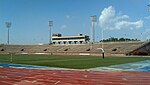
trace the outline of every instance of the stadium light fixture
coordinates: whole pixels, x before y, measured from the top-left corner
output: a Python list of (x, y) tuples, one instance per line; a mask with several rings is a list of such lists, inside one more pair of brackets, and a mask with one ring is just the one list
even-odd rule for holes
[(5, 25), (6, 23), (6, 27), (8, 30), (8, 39), (7, 43), (9, 46), (9, 29), (11, 26), (11, 22), (6, 22)]
[(92, 25), (91, 30), (92, 41), (92, 45), (95, 41), (95, 33), (94, 26), (96, 21), (97, 23), (97, 19), (96, 15), (92, 16), (91, 17), (91, 21)]
[(50, 33), (49, 38), (49, 44), (52, 44), (52, 40), (51, 31), (53, 25), (53, 21), (48, 21), (48, 25), (50, 29), (49, 30), (49, 35)]

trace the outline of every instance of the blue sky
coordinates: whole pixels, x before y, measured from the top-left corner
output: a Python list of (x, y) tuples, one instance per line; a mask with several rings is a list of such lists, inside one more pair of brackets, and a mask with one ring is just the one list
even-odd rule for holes
[(60, 33), (63, 35), (72, 35), (85, 34), (91, 36), (90, 32), (91, 26), (90, 16), (95, 15), (97, 16), (97, 22), (95, 28), (96, 33), (95, 36), (97, 42), (101, 39), (101, 29), (104, 29), (104, 38), (115, 37), (121, 37), (136, 38), (144, 40), (148, 39), (150, 34), (150, 12), (148, 12), (148, 9), (147, 4), (149, 4), (149, 0), (0, 0), (0, 44), (5, 43), (7, 43), (7, 29), (5, 25), (5, 22), (9, 22), (8, 21), (12, 23), (12, 25), (10, 29), (10, 43), (13, 44), (35, 44), (42, 43), (47, 44), (49, 41), (49, 32), (48, 21), (51, 20), (53, 21), (53, 25), (52, 30), (53, 33)]

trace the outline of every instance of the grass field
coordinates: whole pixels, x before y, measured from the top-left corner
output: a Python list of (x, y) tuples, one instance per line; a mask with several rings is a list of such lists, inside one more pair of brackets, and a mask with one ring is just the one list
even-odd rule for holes
[(12, 62), (11, 59), (11, 54), (0, 54), (0, 63), (9, 63), (20, 64), (37, 65), (41, 66), (58, 67), (66, 68), (79, 69), (85, 69), (97, 67), (104, 66), (108, 66), (112, 65), (128, 63), (140, 61), (146, 60), (150, 60), (150, 58), (146, 57), (105, 57), (105, 59), (102, 59), (102, 57), (96, 56), (64, 56), (48, 55), (33, 55), (23, 54), (25, 55), (17, 54), (13, 54), (12, 57)]

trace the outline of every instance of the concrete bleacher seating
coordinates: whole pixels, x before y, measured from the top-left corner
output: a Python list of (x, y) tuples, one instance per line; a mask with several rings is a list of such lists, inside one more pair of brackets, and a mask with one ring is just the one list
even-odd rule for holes
[[(102, 48), (102, 43), (97, 43), (95, 44), (82, 44), (70, 45), (72, 44), (68, 45), (67, 44), (65, 45), (0, 45), (0, 53), (102, 53), (102, 51), (97, 49), (98, 48)], [(106, 42), (104, 43), (103, 44), (103, 48), (105, 51), (105, 53), (112, 54), (125, 54), (143, 45), (146, 42)]]

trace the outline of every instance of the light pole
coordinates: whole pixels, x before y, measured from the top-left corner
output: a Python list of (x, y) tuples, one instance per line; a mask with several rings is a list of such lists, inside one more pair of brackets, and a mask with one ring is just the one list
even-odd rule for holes
[(142, 40), (142, 33), (140, 33), (141, 37), (141, 42)]
[(7, 43), (9, 46), (9, 29), (11, 26), (11, 22), (7, 22), (5, 23), (8, 30), (8, 39)]
[[(148, 7), (148, 12), (150, 12), (150, 0), (149, 0), (149, 4), (147, 5)], [(148, 41), (149, 41), (149, 40), (148, 39)]]
[(92, 33), (91, 31), (92, 40), (92, 44), (94, 44), (95, 40), (95, 32), (94, 27), (96, 20), (97, 22), (96, 15), (93, 16), (91, 16), (91, 21), (92, 25), (91, 29)]
[(101, 31), (102, 31), (101, 33), (102, 39), (102, 49), (103, 49), (103, 27)]
[(49, 35), (50, 33), (49, 38), (49, 44), (52, 44), (52, 40), (51, 33), (51, 29), (53, 25), (53, 21), (48, 21), (49, 31)]
[(127, 41), (126, 37), (126, 33), (125, 36), (125, 43)]

